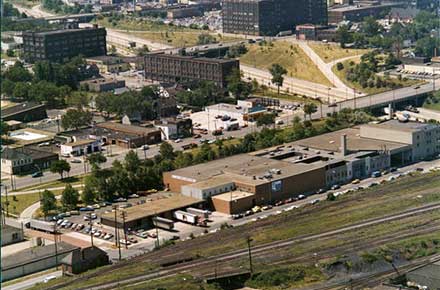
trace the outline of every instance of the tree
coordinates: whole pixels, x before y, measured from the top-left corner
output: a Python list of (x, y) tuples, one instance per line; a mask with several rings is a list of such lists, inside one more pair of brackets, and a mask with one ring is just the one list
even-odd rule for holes
[(218, 42), (216, 38), (213, 36), (207, 33), (202, 33), (198, 35), (197, 45), (202, 45), (216, 43)]
[(101, 152), (96, 152), (98, 153), (94, 153), (87, 156), (87, 160), (92, 166), (93, 167), (99, 167), (99, 164), (104, 163), (108, 160), (107, 159)]
[(241, 80), (242, 75), (241, 71), (238, 69), (233, 69), (230, 75), (226, 79), (228, 84), (227, 87), (228, 91), (232, 93), (237, 100), (248, 96), (251, 92), (251, 85)]
[(145, 56), (150, 51), (148, 47), (145, 45), (141, 46), (143, 47), (137, 49), (136, 54), (138, 56)]
[(82, 202), (88, 205), (93, 203), (95, 201), (95, 197), (96, 199), (95, 193), (91, 187), (92, 186), (86, 185), (83, 190), (81, 194), (81, 198)]
[(279, 64), (275, 63), (276, 64), (273, 64), (269, 70), (272, 76), (272, 83), (276, 84), (277, 86), (277, 93), (279, 96), (280, 90), (280, 88), (283, 84), (284, 79), (283, 75), (287, 73), (287, 71), (284, 67)]
[(65, 160), (61, 159), (63, 160), (58, 160), (53, 162), (50, 167), (50, 171), (53, 173), (57, 173), (60, 174), (62, 180), (64, 176), (64, 172), (70, 172), (71, 167), (69, 163)]
[(349, 31), (349, 27), (346, 25), (341, 25), (337, 30), (337, 36), (340, 42), (340, 46), (343, 48), (345, 48), (346, 44), (351, 42), (352, 41), (352, 37), (350, 32)]
[(80, 110), (87, 106), (89, 103), (89, 98), (85, 92), (77, 91), (70, 93), (69, 95), (66, 99), (67, 105), (73, 107), (74, 107)]
[(30, 82), (32, 79), (32, 75), (24, 66), (20, 61), (17, 61), (13, 66), (8, 68), (4, 74), (4, 78), (14, 82)]
[(41, 197), (41, 209), (45, 217), (47, 216), (49, 212), (56, 209), (57, 208), (56, 203), (56, 199), (54, 194), (50, 191), (46, 189), (46, 190), (43, 191)]
[(175, 157), (174, 149), (171, 144), (170, 144), (167, 142), (162, 142), (160, 146), (159, 152), (163, 159), (173, 160)]
[(79, 201), (79, 194), (77, 190), (73, 188), (71, 184), (67, 184), (65, 188), (62, 193), (61, 202), (64, 208), (68, 210), (72, 210), (76, 208)]
[(257, 126), (261, 126), (274, 124), (275, 120), (275, 114), (271, 113), (261, 114), (256, 120), (257, 124)]
[(311, 115), (316, 112), (317, 112), (317, 106), (313, 103), (305, 103), (303, 107), (304, 114), (309, 115), (309, 119), (311, 120)]
[(337, 62), (336, 67), (338, 71), (342, 71), (340, 70), (344, 69), (344, 65), (340, 62)]
[(93, 117), (91, 112), (80, 109), (70, 109), (62, 116), (61, 121), (62, 127), (67, 130), (69, 129), (73, 129), (78, 130), (79, 128), (87, 126), (91, 124)]
[(8, 131), (9, 133), (9, 128), (8, 124), (5, 121), (1, 120), (0, 121), (0, 131), (2, 132), (0, 132), (2, 136), (5, 135), (7, 135)]

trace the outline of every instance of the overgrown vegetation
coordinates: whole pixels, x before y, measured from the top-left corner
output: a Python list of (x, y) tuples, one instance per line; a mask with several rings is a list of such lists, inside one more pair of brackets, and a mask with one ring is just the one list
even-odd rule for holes
[(27, 68), (21, 62), (17, 61), (14, 65), (3, 71), (1, 76), (2, 82), (2, 92), (13, 101), (23, 102), (24, 101), (34, 101), (44, 103), (50, 108), (54, 108), (65, 107), (67, 103), (67, 99), (71, 98), (82, 97), (73, 92), (78, 89), (80, 81), (97, 74), (97, 71), (88, 69), (84, 59), (80, 57), (76, 57), (64, 64), (58, 64), (46, 61), (37, 62), (34, 66), (34, 74), (31, 74)]
[(79, 5), (81, 4), (76, 4), (72, 6), (65, 4), (63, 1), (59, 0), (42, 0), (42, 7), (57, 14), (72, 14), (87, 13), (91, 13), (93, 8), (91, 4)]
[(424, 108), (440, 111), (440, 91), (436, 91), (438, 92), (435, 92), (431, 95), (428, 96), (423, 105)]
[(403, 24), (399, 22), (394, 22), (388, 32), (384, 28), (374, 17), (366, 17), (360, 26), (360, 31), (352, 33), (347, 25), (340, 26), (338, 30), (338, 37), (343, 48), (348, 44), (352, 44), (357, 48), (381, 48), (387, 50), (394, 49), (399, 54), (403, 45), (403, 41), (408, 40), (415, 42), (415, 53), (420, 56), (431, 57), (435, 54), (435, 48), (439, 49), (440, 45), (440, 41), (435, 34), (431, 35), (431, 32), (437, 28), (438, 22), (436, 14), (428, 11), (422, 11), (415, 17), (413, 22)]

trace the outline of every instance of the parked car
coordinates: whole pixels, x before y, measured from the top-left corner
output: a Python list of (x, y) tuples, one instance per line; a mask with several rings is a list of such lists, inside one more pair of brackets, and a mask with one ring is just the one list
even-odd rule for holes
[(90, 211), (94, 211), (94, 208), (84, 207), (82, 207), (78, 210), (81, 212)]
[(360, 179), (356, 179), (351, 182), (352, 184), (356, 184), (360, 183)]
[(73, 159), (69, 162), (74, 163), (82, 163), (81, 159)]
[(302, 194), (300, 194), (299, 196), (298, 194), (298, 199), (301, 200), (306, 198), (306, 196)]
[(319, 199), (315, 199), (311, 201), (310, 204), (314, 205), (318, 203), (320, 200)]
[(35, 178), (43, 176), (43, 173), (40, 171), (38, 171), (34, 173), (30, 176), (33, 178)]
[(128, 200), (125, 198), (121, 197), (114, 200), (116, 202), (125, 202)]
[(332, 190), (336, 190), (340, 188), (341, 186), (338, 184), (336, 184), (332, 186), (331, 189)]

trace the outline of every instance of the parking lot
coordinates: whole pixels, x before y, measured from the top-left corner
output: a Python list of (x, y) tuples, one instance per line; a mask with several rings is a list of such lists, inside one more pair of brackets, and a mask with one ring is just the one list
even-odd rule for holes
[[(100, 224), (100, 216), (105, 213), (115, 212), (119, 216), (122, 211), (126, 208), (149, 202), (155, 199), (161, 198), (165, 193), (156, 193), (148, 196), (141, 197), (134, 195), (125, 201), (121, 200), (113, 203), (103, 202), (81, 208), (77, 211), (72, 211), (57, 221), (57, 227), (59, 231), (66, 235), (82, 240), (86, 240), (90, 241), (92, 235), (96, 244), (106, 247), (112, 247), (115, 243), (115, 228)], [(229, 216), (219, 213), (214, 213), (209, 216), (207, 227), (202, 227), (180, 222), (174, 222), (174, 230), (155, 229), (138, 229), (134, 230), (126, 227), (127, 241), (125, 239), (124, 233), (122, 228), (119, 229), (118, 235), (122, 246), (130, 247), (136, 244), (142, 244), (147, 248), (153, 248), (157, 240), (157, 234), (161, 244), (166, 240), (175, 239), (179, 239), (182, 234), (185, 236), (194, 231), (201, 229), (202, 231), (209, 230), (210, 226), (221, 224), (229, 220)]]

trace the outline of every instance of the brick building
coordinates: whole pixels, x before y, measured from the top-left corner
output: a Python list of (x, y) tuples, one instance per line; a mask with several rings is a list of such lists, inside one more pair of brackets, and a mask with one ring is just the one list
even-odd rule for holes
[(169, 82), (190, 81), (199, 80), (212, 81), (220, 87), (226, 87), (226, 79), (233, 69), (239, 69), (239, 60), (223, 59), (202, 58), (190, 56), (184, 56), (165, 54), (149, 54), (145, 56), (145, 78), (155, 81)]

